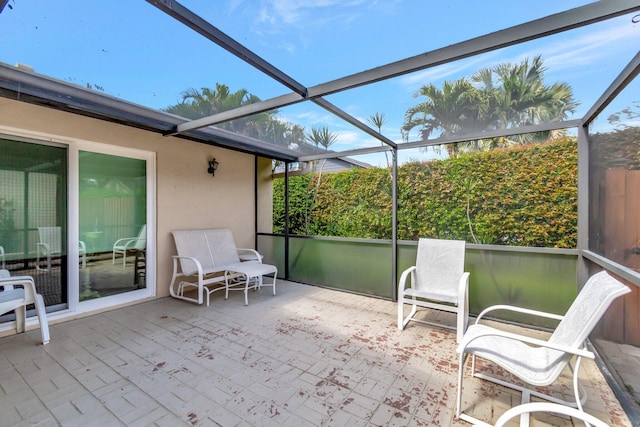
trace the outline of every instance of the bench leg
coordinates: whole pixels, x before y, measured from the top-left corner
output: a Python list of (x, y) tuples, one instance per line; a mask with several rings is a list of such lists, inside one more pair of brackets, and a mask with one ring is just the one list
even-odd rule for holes
[(245, 306), (249, 305), (248, 304), (248, 292), (249, 284), (250, 280), (251, 280), (249, 276), (246, 276), (245, 287), (244, 291), (245, 301)]
[(278, 272), (274, 273), (273, 281), (272, 285), (273, 289), (273, 294), (275, 297), (276, 293), (276, 279), (277, 273)]

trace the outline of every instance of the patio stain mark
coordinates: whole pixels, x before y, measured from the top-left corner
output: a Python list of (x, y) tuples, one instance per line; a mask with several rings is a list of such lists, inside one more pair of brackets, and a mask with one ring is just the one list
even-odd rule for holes
[(201, 346), (200, 350), (194, 354), (198, 358), (205, 358), (209, 360), (214, 360), (215, 358), (214, 356), (208, 348), (204, 346)]
[(389, 336), (386, 334), (380, 334), (382, 335), (377, 335), (375, 338), (376, 341), (381, 343), (382, 342), (388, 342), (389, 340)]
[(398, 399), (392, 399), (389, 397), (385, 398), (384, 403), (394, 408), (405, 412), (409, 412), (410, 408), (409, 403), (411, 402), (412, 396), (404, 392), (402, 392)]
[(329, 380), (333, 383), (337, 385), (350, 390), (352, 389), (352, 385), (347, 382), (350, 380), (350, 376), (344, 375), (344, 380), (341, 380), (338, 376), (338, 368), (334, 368), (330, 373), (328, 377)]
[(191, 412), (192, 413), (187, 414), (188, 421), (193, 425), (195, 425), (198, 423), (197, 416), (195, 413)]
[(166, 362), (158, 362), (154, 367), (152, 371), (154, 373), (156, 372), (166, 365)]
[(186, 367), (182, 366), (184, 367), (177, 368), (172, 370), (168, 372), (171, 375), (176, 375), (182, 372), (190, 372), (190, 370)]
[(357, 335), (352, 335), (351, 338), (364, 343), (370, 343), (371, 341), (371, 339)]
[(269, 407), (268, 410), (270, 415), (271, 413), (271, 418), (275, 417), (280, 415), (280, 412), (274, 402), (271, 402)]

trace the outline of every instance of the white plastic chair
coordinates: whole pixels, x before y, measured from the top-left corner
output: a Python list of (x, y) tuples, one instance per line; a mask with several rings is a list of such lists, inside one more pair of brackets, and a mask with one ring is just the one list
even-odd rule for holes
[[(420, 238), (418, 244), (416, 265), (407, 269), (402, 273), (398, 287), (398, 328), (402, 330), (411, 320), (438, 326), (450, 328), (449, 326), (425, 321), (414, 317), (417, 312), (417, 307), (421, 307), (455, 313), (456, 319), (457, 340), (460, 340), (467, 327), (468, 321), (468, 293), (469, 273), (464, 271), (465, 249), (465, 241), (432, 239)], [(413, 306), (408, 316), (404, 317), (404, 307), (405, 303)], [(409, 287), (406, 287), (408, 278), (410, 278)]]
[[(551, 402), (577, 408), (580, 412), (587, 396), (579, 383), (579, 373), (580, 363), (583, 357), (594, 358), (594, 354), (586, 349), (585, 342), (591, 332), (612, 302), (617, 298), (631, 291), (628, 287), (609, 275), (605, 270), (594, 275), (589, 279), (564, 316), (505, 305), (492, 306), (481, 312), (475, 323), (469, 327), (457, 349), (459, 356), (459, 367), (456, 417), (472, 423), (482, 422), (462, 412), (461, 404), (463, 377), (466, 357), (472, 354), (472, 375), (522, 392), (522, 403), (529, 403), (531, 396), (539, 397)], [(496, 310), (506, 310), (560, 320), (548, 341), (505, 331), (479, 323), (485, 315)], [(575, 401), (567, 401), (531, 388), (547, 386), (554, 383), (567, 365), (573, 371), (573, 389)], [(475, 360), (476, 356), (490, 361), (501, 367), (532, 387), (522, 386), (475, 371)], [(570, 363), (575, 355), (575, 367)]]
[[(60, 256), (62, 253), (62, 248), (61, 227), (38, 227), (39, 239), (39, 243), (37, 243), (37, 249), (36, 270), (42, 270), (51, 271), (51, 258), (54, 256)], [(86, 267), (86, 246), (83, 241), (79, 241), (79, 255), (82, 261), (82, 268)], [(46, 269), (42, 269), (40, 266), (40, 260), (41, 256), (46, 257)]]
[(3, 289), (0, 292), (0, 315), (11, 311), (15, 311), (16, 319), (16, 332), (20, 333), (25, 331), (26, 317), (26, 306), (34, 303), (40, 326), (43, 345), (48, 343), (50, 339), (48, 324), (44, 302), (42, 296), (36, 292), (35, 284), (32, 276), (17, 276), (11, 277), (9, 271), (2, 269), (0, 272), (0, 285)]
[(146, 224), (141, 227), (139, 234), (135, 237), (130, 237), (118, 239), (113, 246), (112, 263), (115, 264), (116, 254), (121, 254), (123, 257), (123, 266), (126, 266), (126, 259), (128, 251), (138, 250), (142, 250), (146, 249)]

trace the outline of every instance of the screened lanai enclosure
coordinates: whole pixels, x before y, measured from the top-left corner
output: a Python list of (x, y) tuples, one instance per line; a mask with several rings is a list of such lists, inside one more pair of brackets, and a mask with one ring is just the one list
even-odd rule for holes
[[(470, 305), (472, 315), (493, 304), (510, 304), (563, 314), (589, 276), (603, 268), (623, 279), (634, 291), (618, 301), (595, 330), (594, 336), (625, 345), (640, 346), (640, 51), (640, 2), (630, 0), (551, 2), (441, 2), (268, 2), (138, 1), (125, 4), (0, 0), (0, 94), (7, 103), (0, 106), (0, 263), (12, 273), (33, 275), (50, 313), (107, 307), (166, 294), (173, 245), (169, 231), (182, 215), (206, 209), (199, 226), (224, 225), (241, 212), (251, 218), (236, 227), (248, 232), (256, 248), (284, 279), (395, 301), (399, 274), (415, 262), (418, 237), (466, 240), (465, 270), (470, 272)], [(200, 190), (184, 171), (205, 166), (216, 157), (216, 173), (204, 177), (211, 186), (227, 178), (225, 190)], [(69, 115), (115, 124), (141, 133), (109, 132), (110, 145), (102, 143), (92, 122), (70, 123)], [(23, 104), (58, 111), (48, 126), (23, 115)], [(181, 142), (203, 157), (200, 166), (185, 163)], [(546, 328), (554, 326), (522, 316), (502, 319)], [(215, 148), (249, 156), (226, 161)], [(249, 200), (234, 199), (247, 185)], [(633, 401), (624, 408), (631, 414), (638, 409)], [(8, 313), (0, 321), (12, 322)]]

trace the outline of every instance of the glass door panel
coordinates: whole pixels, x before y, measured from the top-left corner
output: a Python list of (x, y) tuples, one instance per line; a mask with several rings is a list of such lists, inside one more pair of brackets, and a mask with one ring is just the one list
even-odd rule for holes
[(43, 297), (48, 311), (66, 308), (68, 303), (67, 280), (68, 275), (67, 254), (67, 168), (68, 150), (64, 147), (33, 143), (0, 138), (0, 221), (0, 268), (8, 270), (12, 276), (26, 275), (33, 276), (37, 290)]
[(81, 251), (86, 252), (86, 267), (79, 270), (79, 300), (84, 301), (146, 288), (146, 256), (147, 240), (146, 213), (147, 193), (146, 160), (85, 151), (79, 151), (79, 232)]

